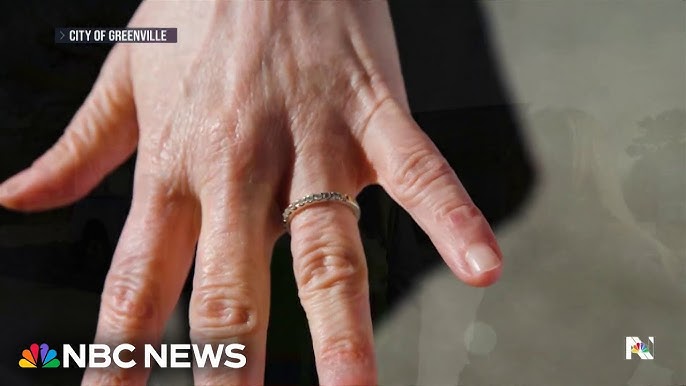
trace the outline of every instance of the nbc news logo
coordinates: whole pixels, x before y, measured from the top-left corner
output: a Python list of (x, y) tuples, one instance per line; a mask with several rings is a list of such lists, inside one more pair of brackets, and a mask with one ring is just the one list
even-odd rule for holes
[[(160, 368), (190, 368), (194, 365), (199, 368), (210, 367), (214, 368), (227, 367), (236, 369), (244, 367), (247, 362), (247, 358), (242, 352), (246, 346), (237, 343), (213, 345), (209, 344), (161, 344), (159, 348), (147, 343), (138, 349), (143, 351), (144, 363), (137, 363), (134, 359), (124, 360), (121, 356), (123, 350), (132, 353), (137, 349), (133, 344), (123, 343), (113, 347), (103, 344), (78, 344), (78, 350), (68, 344), (62, 345), (62, 360), (58, 359), (57, 351), (51, 348), (45, 343), (32, 343), (28, 348), (23, 350), (17, 365), (21, 368), (69, 368), (73, 366), (80, 368), (105, 368), (112, 365), (121, 368), (130, 368), (140, 364), (149, 369), (156, 363)], [(223, 356), (227, 360), (222, 361)]]
[(648, 337), (648, 344), (644, 343), (639, 337), (631, 337), (627, 336), (625, 350), (626, 348), (626, 359), (628, 360), (633, 359), (634, 354), (643, 360), (653, 360), (655, 353), (655, 341), (653, 336)]

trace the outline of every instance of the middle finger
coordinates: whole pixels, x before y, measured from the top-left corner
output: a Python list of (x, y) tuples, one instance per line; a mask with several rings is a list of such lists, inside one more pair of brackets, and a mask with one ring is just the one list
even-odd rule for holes
[(202, 221), (190, 307), (191, 340), (202, 349), (204, 344), (216, 345), (238, 343), (246, 346), (242, 352), (247, 361), (244, 368), (234, 369), (223, 365), (224, 357), (218, 369), (194, 368), (196, 384), (209, 385), (257, 385), (263, 383), (264, 363), (267, 325), (269, 316), (269, 267), (272, 239), (268, 234), (267, 222), (269, 207), (262, 195), (248, 195), (245, 189), (222, 186), (223, 182), (209, 189), (201, 196), (202, 210)]

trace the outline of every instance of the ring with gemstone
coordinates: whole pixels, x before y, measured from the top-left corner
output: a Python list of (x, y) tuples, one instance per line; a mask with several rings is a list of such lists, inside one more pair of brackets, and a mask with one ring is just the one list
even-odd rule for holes
[(321, 193), (311, 194), (291, 203), (291, 204), (287, 206), (282, 215), (282, 220), (285, 228), (290, 234), (290, 223), (294, 215), (310, 205), (319, 204), (327, 202), (335, 202), (343, 204), (350, 208), (358, 220), (359, 220), (361, 212), (359, 205), (356, 200), (345, 194), (337, 192), (323, 192)]

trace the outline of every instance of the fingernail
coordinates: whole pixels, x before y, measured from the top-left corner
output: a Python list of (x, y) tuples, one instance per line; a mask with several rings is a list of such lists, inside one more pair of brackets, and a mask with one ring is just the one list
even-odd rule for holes
[(467, 250), (466, 259), (473, 272), (476, 274), (480, 274), (494, 269), (500, 266), (501, 262), (494, 250), (486, 244), (477, 244), (472, 246)]

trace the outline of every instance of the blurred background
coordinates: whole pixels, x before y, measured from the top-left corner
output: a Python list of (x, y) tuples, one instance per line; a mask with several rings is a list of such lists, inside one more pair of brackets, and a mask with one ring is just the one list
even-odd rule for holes
[[(500, 282), (487, 289), (469, 288), (453, 277), (418, 226), (378, 188), (368, 188), (359, 198), (364, 213), (360, 223), (367, 255), (381, 385), (686, 385), (686, 311), (684, 273), (686, 251), (686, 2), (678, 0), (554, 1), (510, 0), (506, 1), (390, 3), (410, 103), (416, 120), (438, 145), (495, 229), (507, 262)], [(36, 340), (53, 345), (87, 343), (93, 338), (102, 283), (130, 204), (133, 159), (115, 171), (86, 198), (69, 207), (43, 213), (23, 214), (0, 210), (0, 385), (77, 385), (80, 370), (28, 371), (17, 368), (21, 350)], [(124, 27), (139, 2), (29, 1), (2, 4), (4, 54), (0, 66), (0, 180), (26, 167), (55, 141), (87, 94), (110, 47), (106, 45), (54, 45), (54, 26)], [(287, 237), (276, 245), (272, 267), (272, 304), (266, 380), (268, 384), (311, 384), (317, 382), (307, 327), (294, 284)], [(655, 360), (625, 359), (625, 336), (655, 337)], [(166, 332), (168, 343), (187, 341), (187, 298), (184, 294)], [(153, 373), (150, 385), (192, 385), (189, 372), (164, 370)]]

